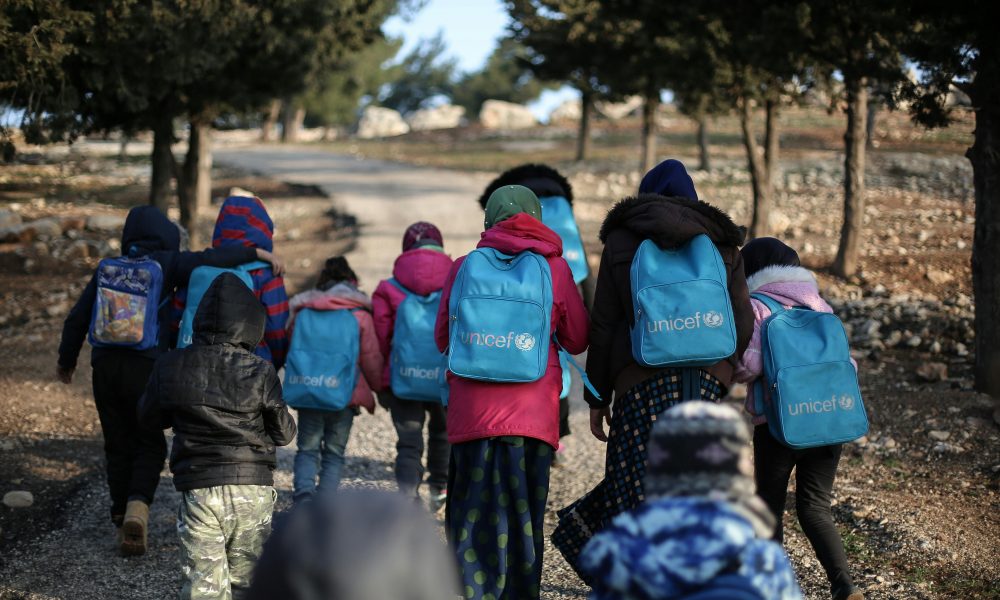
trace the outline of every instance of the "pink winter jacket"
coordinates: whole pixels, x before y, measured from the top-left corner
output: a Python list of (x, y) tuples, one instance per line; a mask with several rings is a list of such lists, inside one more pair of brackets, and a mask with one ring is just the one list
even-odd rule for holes
[(339, 283), (327, 290), (309, 290), (296, 295), (289, 302), (291, 314), (287, 327), (290, 339), (294, 340), (293, 335), (296, 316), (300, 310), (307, 308), (315, 310), (360, 309), (352, 311), (359, 325), (360, 348), (358, 362), (362, 376), (357, 378), (349, 407), (364, 407), (370, 413), (374, 413), (375, 405), (373, 390), (380, 390), (382, 385), (381, 379), (383, 367), (382, 356), (379, 349), (371, 314), (371, 302), (366, 295), (347, 283)]
[[(417, 248), (403, 253), (394, 261), (393, 278), (413, 293), (424, 296), (442, 289), (453, 263), (449, 256), (438, 250), (423, 248)], [(390, 367), (389, 363), (396, 313), (399, 306), (406, 296), (404, 292), (387, 280), (380, 282), (372, 297), (373, 316), (375, 330), (384, 365), (382, 382), (387, 389), (390, 382)]]
[[(559, 399), (562, 383), (557, 349), (554, 343), (550, 345), (547, 371), (539, 381), (524, 383), (499, 383), (470, 380), (448, 373), (449, 397), (447, 426), (449, 442), (458, 443), (497, 436), (522, 436), (536, 438), (557, 448), (559, 435)], [(494, 248), (510, 255), (529, 250), (546, 257), (552, 275), (553, 306), (551, 322), (552, 331), (566, 350), (573, 354), (580, 354), (587, 348), (589, 331), (588, 316), (568, 264), (561, 258), (562, 244), (558, 235), (531, 216), (522, 213), (501, 222), (483, 233), (478, 247)], [(450, 323), (448, 307), (453, 283), (464, 257), (455, 261), (445, 283), (435, 329), (436, 342), (442, 353), (448, 348)]]
[[(813, 274), (805, 268), (786, 266), (771, 266), (761, 270), (746, 279), (750, 293), (763, 293), (772, 298), (786, 308), (801, 306), (820, 312), (833, 313), (832, 307), (820, 296), (817, 283)], [(763, 375), (763, 359), (761, 351), (761, 336), (760, 327), (764, 320), (771, 315), (771, 311), (760, 301), (751, 297), (751, 304), (754, 316), (754, 325), (750, 343), (738, 364), (735, 374), (736, 381), (748, 384), (745, 408), (752, 416), (752, 422), (756, 425), (766, 423), (766, 417), (754, 411), (755, 396), (753, 382)]]

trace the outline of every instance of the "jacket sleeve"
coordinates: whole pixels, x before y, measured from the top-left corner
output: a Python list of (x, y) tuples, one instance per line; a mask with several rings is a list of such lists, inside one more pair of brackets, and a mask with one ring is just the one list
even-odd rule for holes
[(225, 246), (195, 252), (189, 251), (179, 252), (175, 263), (174, 280), (180, 288), (186, 286), (191, 273), (196, 268), (204, 265), (227, 268), (255, 261), (257, 257), (255, 248), (244, 246)]
[(588, 315), (581, 295), (573, 279), (572, 273), (565, 260), (559, 259), (550, 262), (553, 277), (554, 301), (556, 305), (558, 320), (556, 324), (555, 333), (560, 344), (571, 354), (580, 354), (588, 348), (589, 330)]
[(355, 315), (358, 321), (361, 335), (360, 344), (359, 362), (362, 373), (368, 383), (369, 387), (374, 391), (380, 391), (382, 387), (382, 380), (384, 363), (382, 354), (379, 347), (371, 314), (363, 311), (356, 311)]
[(290, 336), (286, 328), (289, 317), (289, 304), (287, 294), (282, 277), (273, 277), (271, 270), (264, 270), (265, 276), (259, 290), (259, 298), (267, 313), (265, 328), (264, 341), (270, 351), (272, 362), (276, 371), (283, 367), (288, 352)]
[(735, 364), (744, 353), (749, 345), (754, 332), (755, 324), (754, 312), (750, 300), (750, 295), (745, 276), (743, 259), (738, 249), (732, 247), (732, 264), (728, 281), (729, 291), (735, 323), (737, 339), (737, 350), (735, 354), (730, 360)]
[(281, 385), (275, 371), (269, 368), (266, 373), (264, 404), (262, 414), (266, 433), (272, 440), (276, 446), (286, 446), (294, 440), (297, 432), (296, 426), (282, 397)]
[(80, 351), (87, 336), (92, 316), (93, 308), (96, 297), (97, 281), (95, 272), (65, 320), (58, 352), (58, 365), (66, 369), (76, 368)]
[(614, 386), (611, 373), (611, 357), (615, 328), (627, 318), (614, 282), (612, 258), (610, 249), (605, 245), (598, 272), (590, 324), (590, 347), (587, 360), (586, 370), (591, 383), (601, 395), (600, 401), (585, 389), (585, 399), (592, 408), (598, 408), (610, 405)]
[(435, 340), (439, 350), (443, 353), (447, 351), (449, 344), (449, 306), (451, 291), (456, 276), (464, 258), (464, 257), (458, 259), (454, 262), (445, 282), (442, 292), (437, 318), (435, 325)]
[(373, 317), (374, 328), (379, 348), (384, 361), (388, 361), (390, 353), (394, 327), (395, 309), (391, 298), (392, 284), (387, 281), (381, 281), (377, 287), (372, 297)]
[(760, 328), (763, 321), (770, 314), (769, 310), (755, 299), (751, 299), (751, 306), (754, 316), (754, 320), (750, 342), (736, 365), (735, 380), (741, 383), (750, 383), (759, 377), (762, 373), (761, 337)]

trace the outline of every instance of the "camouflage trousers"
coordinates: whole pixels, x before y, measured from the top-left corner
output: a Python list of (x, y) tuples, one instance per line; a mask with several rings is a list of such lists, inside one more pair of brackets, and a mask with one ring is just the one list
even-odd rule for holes
[(224, 485), (183, 492), (178, 514), (177, 526), (180, 540), (182, 570), (186, 580), (180, 595), (181, 600), (228, 600), (241, 597), (249, 587), (253, 568), (261, 553), (263, 544), (270, 533), (274, 505), (277, 495), (273, 487), (252, 485)]

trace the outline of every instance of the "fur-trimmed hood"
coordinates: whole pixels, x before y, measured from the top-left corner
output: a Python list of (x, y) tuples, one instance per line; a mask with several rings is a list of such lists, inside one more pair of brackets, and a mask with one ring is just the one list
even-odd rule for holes
[(555, 196), (563, 196), (571, 205), (573, 200), (572, 188), (568, 180), (556, 170), (546, 165), (529, 163), (515, 167), (504, 172), (489, 184), (479, 200), (480, 205), (485, 209), (486, 203), (493, 192), (506, 185), (520, 185), (530, 188), (539, 198)]
[(685, 243), (699, 234), (705, 234), (715, 243), (720, 245), (739, 246), (744, 243), (746, 228), (737, 226), (727, 214), (705, 202), (679, 197), (667, 197), (656, 194), (640, 194), (622, 200), (609, 210), (600, 231), (600, 240), (606, 243), (611, 231), (621, 228), (628, 229), (643, 238), (652, 240), (662, 247), (675, 247)]
[(807, 269), (802, 267), (781, 265), (775, 265), (764, 268), (747, 278), (747, 283), (749, 291), (753, 293), (758, 291), (765, 286), (775, 283), (798, 283), (811, 284), (814, 288), (817, 287), (816, 279), (813, 273)]

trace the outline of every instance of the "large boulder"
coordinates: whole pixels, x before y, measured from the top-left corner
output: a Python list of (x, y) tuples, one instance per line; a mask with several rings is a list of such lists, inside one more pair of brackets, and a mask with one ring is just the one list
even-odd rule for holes
[(622, 102), (615, 103), (603, 101), (599, 101), (595, 103), (596, 110), (604, 117), (610, 120), (618, 120), (632, 115), (640, 109), (643, 103), (642, 96), (632, 96), (627, 98)]
[(465, 108), (448, 104), (436, 107), (418, 110), (408, 116), (406, 121), (412, 131), (419, 131), (445, 129), (449, 129), (457, 127), (461, 124), (465, 114)]
[(498, 100), (486, 100), (480, 109), (479, 120), (483, 128), (493, 130), (506, 130), (530, 128), (537, 124), (535, 117), (528, 108), (522, 105)]
[(22, 222), (21, 216), (17, 213), (7, 209), (0, 209), (0, 229), (4, 229), (14, 227), (20, 225)]
[(581, 101), (577, 99), (571, 99), (563, 102), (552, 111), (549, 115), (549, 122), (552, 123), (574, 121), (579, 121), (582, 115), (582, 108)]
[(101, 233), (117, 235), (121, 233), (125, 221), (125, 217), (121, 215), (99, 215), (91, 215), (87, 217), (85, 228), (90, 231), (93, 231)]
[(392, 109), (382, 107), (368, 106), (363, 112), (357, 127), (357, 137), (364, 139), (369, 139), (391, 137), (401, 135), (409, 132), (410, 128), (399, 113)]

